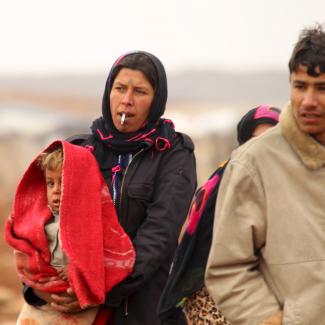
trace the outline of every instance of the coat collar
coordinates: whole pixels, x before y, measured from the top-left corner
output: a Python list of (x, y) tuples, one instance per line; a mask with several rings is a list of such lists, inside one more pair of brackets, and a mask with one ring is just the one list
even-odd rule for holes
[(324, 166), (325, 166), (325, 147), (315, 140), (314, 138), (300, 130), (293, 115), (291, 104), (290, 102), (282, 112), (280, 118), (280, 123), (281, 129), (285, 137), (290, 145), (294, 151), (300, 158), (306, 167), (313, 170), (316, 170)]

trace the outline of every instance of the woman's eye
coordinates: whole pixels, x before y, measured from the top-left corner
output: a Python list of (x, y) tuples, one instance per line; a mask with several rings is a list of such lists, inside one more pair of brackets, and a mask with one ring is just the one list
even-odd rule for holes
[(119, 92), (122, 92), (124, 89), (124, 87), (119, 85), (118, 85), (114, 87), (114, 91), (115, 90)]

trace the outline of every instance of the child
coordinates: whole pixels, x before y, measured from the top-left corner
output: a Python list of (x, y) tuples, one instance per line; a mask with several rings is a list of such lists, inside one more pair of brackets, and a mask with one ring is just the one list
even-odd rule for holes
[(34, 160), (25, 173), (16, 191), (13, 212), (6, 223), (5, 238), (14, 249), (18, 273), (21, 280), (36, 291), (47, 295), (64, 292), (71, 286), (84, 310), (78, 313), (65, 314), (54, 311), (48, 303), (35, 307), (25, 303), (16, 324), (25, 324), (27, 320), (43, 324), (98, 324), (105, 323), (108, 316), (96, 306), (104, 303), (105, 293), (131, 273), (135, 258), (134, 250), (130, 240), (118, 223), (116, 212), (107, 187), (95, 159), (89, 150), (63, 141), (56, 141)]
[(67, 280), (67, 276), (66, 267), (68, 263), (68, 260), (66, 255), (62, 249), (59, 236), (59, 212), (61, 196), (62, 171), (63, 157), (62, 147), (49, 153), (43, 153), (39, 158), (40, 167), (44, 173), (47, 191), (47, 197), (48, 205), (52, 213), (52, 217), (45, 226), (45, 230), (51, 255), (51, 264), (58, 272), (58, 277), (63, 280)]

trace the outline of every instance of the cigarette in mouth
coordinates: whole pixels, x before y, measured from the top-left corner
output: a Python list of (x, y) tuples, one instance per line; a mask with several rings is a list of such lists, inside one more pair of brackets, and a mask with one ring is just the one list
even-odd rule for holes
[(125, 114), (124, 112), (121, 117), (121, 125), (124, 125), (126, 115)]

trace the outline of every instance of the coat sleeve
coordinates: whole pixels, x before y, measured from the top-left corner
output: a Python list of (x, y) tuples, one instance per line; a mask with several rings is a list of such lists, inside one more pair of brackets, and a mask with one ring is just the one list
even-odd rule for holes
[(153, 198), (147, 209), (147, 215), (145, 220), (139, 228), (133, 241), (136, 251), (137, 257), (132, 275), (115, 287), (107, 294), (106, 305), (111, 307), (115, 307), (120, 303), (124, 296), (131, 294), (152, 278), (159, 267), (166, 264), (166, 268), (170, 266), (174, 252), (177, 246), (179, 233), (184, 222), (197, 184), (196, 175), (196, 166), (193, 148), (191, 150), (185, 146), (179, 143), (176, 147), (165, 153), (156, 176)]
[(211, 249), (209, 255), (205, 279), (207, 288), (214, 300), (231, 324), (236, 325), (242, 325), (246, 324), (257, 325), (263, 320), (279, 311), (280, 307), (275, 297), (268, 286), (259, 270), (259, 255), (265, 244), (267, 223), (265, 194), (258, 175), (254, 170), (242, 164), (238, 161), (231, 161), (227, 167), (221, 182), (216, 208)]
[(47, 304), (47, 302), (43, 300), (34, 294), (32, 287), (29, 287), (27, 284), (26, 286), (23, 282), (23, 296), (25, 300), (29, 305), (36, 306), (41, 306)]

